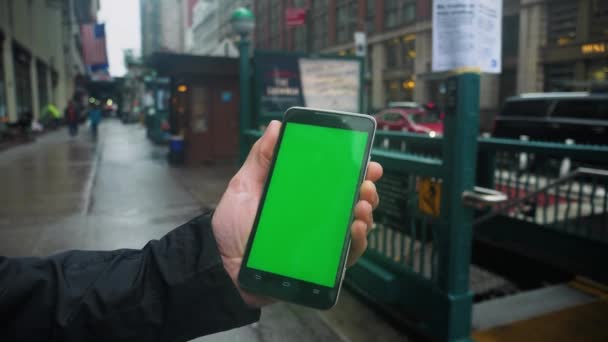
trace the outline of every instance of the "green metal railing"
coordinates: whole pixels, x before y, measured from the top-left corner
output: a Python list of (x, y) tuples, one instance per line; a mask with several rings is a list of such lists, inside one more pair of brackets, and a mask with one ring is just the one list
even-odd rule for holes
[[(521, 199), (531, 193), (535, 193), (519, 203), (517, 207), (501, 214), (519, 220), (530, 222), (547, 228), (556, 229), (566, 233), (603, 241), (608, 233), (608, 212), (606, 208), (608, 201), (608, 185), (605, 179), (596, 177), (580, 175), (556, 186), (538, 191), (578, 167), (587, 167), (608, 168), (608, 146), (588, 145), (574, 145), (545, 142), (490, 138), (478, 138), (479, 150), (477, 175), (478, 185), (497, 189), (505, 193), (511, 201)], [(391, 154), (395, 156), (410, 156), (414, 153), (419, 153), (418, 157), (430, 160), (434, 157), (441, 157), (441, 139), (412, 133), (379, 131), (377, 135), (376, 145), (383, 154)], [(501, 206), (497, 206), (494, 210), (501, 210)]]

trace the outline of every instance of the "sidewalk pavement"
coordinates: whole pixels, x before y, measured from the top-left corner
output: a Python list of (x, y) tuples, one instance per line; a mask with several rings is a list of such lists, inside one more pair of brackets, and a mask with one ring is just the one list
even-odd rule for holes
[[(70, 249), (105, 250), (123, 248), (140, 248), (151, 239), (158, 239), (173, 228), (217, 204), (230, 178), (237, 170), (236, 164), (221, 164), (190, 168), (171, 168), (166, 161), (166, 147), (153, 145), (145, 137), (145, 131), (140, 125), (125, 125), (113, 120), (107, 120), (100, 126), (100, 138), (95, 144), (87, 131), (81, 129), (78, 137), (71, 139), (64, 129), (41, 136), (35, 143), (16, 147), (0, 153), (0, 227), (0, 254), (8, 256), (43, 256)], [(337, 306), (332, 310), (323, 312), (285, 303), (280, 303), (264, 308), (260, 322), (246, 327), (197, 339), (206, 342), (235, 341), (267, 342), (292, 341), (312, 342), (323, 341), (408, 341), (407, 337), (386, 322), (345, 289)]]

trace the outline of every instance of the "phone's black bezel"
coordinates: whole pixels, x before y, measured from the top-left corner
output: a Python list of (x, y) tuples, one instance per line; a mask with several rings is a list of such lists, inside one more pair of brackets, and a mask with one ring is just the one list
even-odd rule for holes
[[(336, 303), (344, 273), (346, 260), (350, 242), (350, 226), (345, 229), (344, 243), (340, 260), (333, 287), (328, 287), (260, 270), (246, 267), (251, 248), (257, 229), (260, 216), (274, 169), (276, 160), (286, 126), (290, 123), (298, 123), (366, 132), (368, 136), (367, 144), (361, 165), (358, 186), (363, 182), (367, 167), (376, 127), (376, 123), (373, 117), (365, 115), (298, 107), (291, 107), (285, 113), (282, 125), (271, 163), (269, 173), (265, 183), (253, 226), (246, 248), (238, 278), (240, 287), (253, 293), (320, 309), (329, 309)], [(357, 190), (352, 202), (351, 215), (348, 225), (352, 224), (354, 206), (359, 198)]]

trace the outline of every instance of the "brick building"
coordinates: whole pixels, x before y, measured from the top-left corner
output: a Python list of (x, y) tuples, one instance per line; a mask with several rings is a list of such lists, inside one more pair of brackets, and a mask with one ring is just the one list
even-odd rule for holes
[[(349, 54), (354, 54), (353, 32), (367, 31), (367, 86), (371, 109), (383, 107), (390, 101), (413, 100), (418, 102), (437, 101), (439, 96), (439, 84), (430, 78), (432, 47), (432, 0), (255, 0), (254, 11), (256, 16), (255, 47), (261, 49)], [(486, 130), (491, 124), (493, 115), (504, 98), (522, 92), (553, 90), (586, 90), (592, 82), (606, 82), (608, 75), (608, 0), (503, 0), (503, 71), (501, 75), (482, 75), (481, 124)], [(285, 10), (290, 7), (307, 8), (307, 25), (288, 29), (284, 19)]]

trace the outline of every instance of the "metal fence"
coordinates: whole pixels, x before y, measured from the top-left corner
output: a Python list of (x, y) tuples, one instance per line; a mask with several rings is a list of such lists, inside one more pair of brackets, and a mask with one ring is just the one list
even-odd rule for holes
[[(533, 239), (538, 240), (527, 248), (541, 249), (554, 250), (564, 258), (576, 259), (583, 256), (579, 262), (563, 262), (590, 276), (606, 273), (590, 263), (606, 254), (608, 239), (608, 173), (579, 168), (608, 168), (608, 146), (587, 146), (488, 138), (478, 138), (477, 185), (499, 190), (508, 196), (508, 202), (488, 208), (478, 208), (475, 221), (475, 235), (481, 238), (492, 238), (498, 243), (514, 238), (514, 244), (521, 246)], [(382, 201), (375, 214), (376, 227), (370, 234), (367, 252), (356, 267), (347, 272), (349, 283), (371, 299), (382, 305), (402, 312), (416, 322), (415, 326), (427, 331), (442, 325), (433, 322), (435, 316), (450, 307), (440, 300), (443, 289), (441, 277), (446, 265), (440, 266), (439, 253), (445, 253), (446, 239), (451, 238), (445, 231), (446, 218), (443, 214), (424, 212), (421, 208), (420, 187), (423, 182), (431, 181), (440, 188), (451, 175), (443, 164), (445, 147), (443, 139), (404, 132), (378, 131), (372, 157), (383, 165), (386, 175), (376, 184)], [(562, 240), (535, 234), (549, 231), (561, 236)], [(248, 135), (253, 139), (260, 136), (259, 132), (249, 130)], [(572, 245), (581, 251), (572, 255)]]

